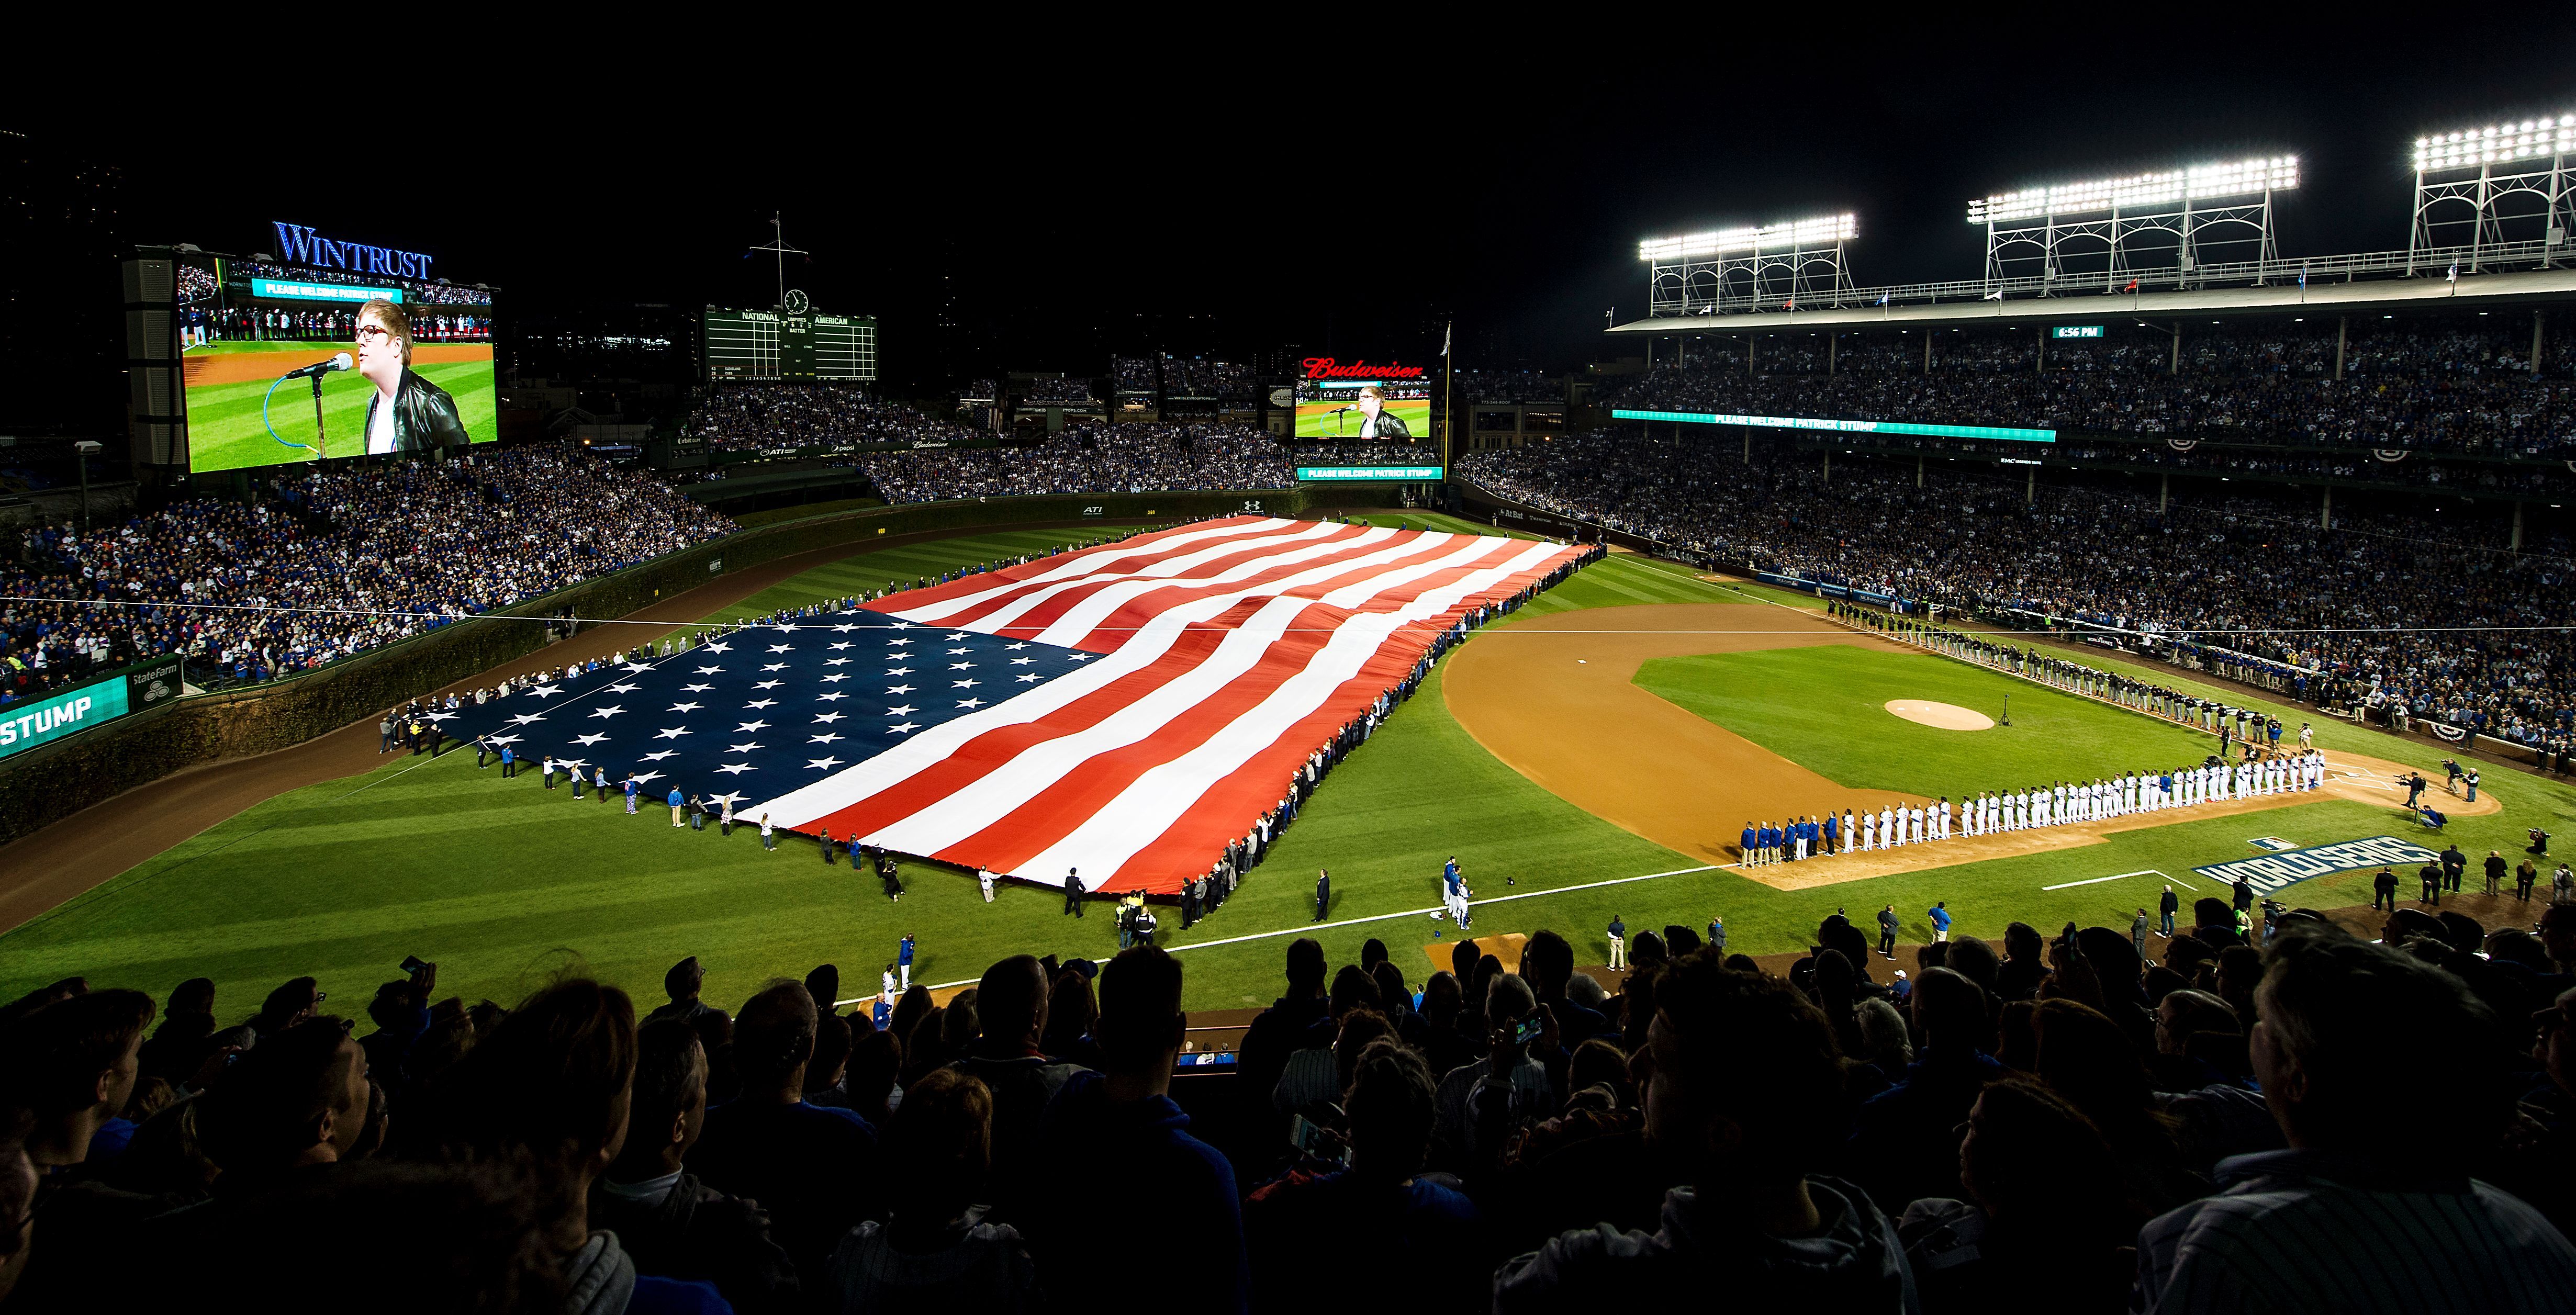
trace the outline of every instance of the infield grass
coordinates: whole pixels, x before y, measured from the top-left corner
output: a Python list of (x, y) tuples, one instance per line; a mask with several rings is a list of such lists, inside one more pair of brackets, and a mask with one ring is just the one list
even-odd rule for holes
[[(846, 866), (823, 867), (812, 844), (790, 836), (765, 854), (754, 832), (673, 831), (662, 808), (638, 813), (476, 767), (469, 752), (434, 759), (398, 757), (359, 777), (312, 786), (260, 804), (0, 939), (0, 1000), (67, 974), (162, 994), (189, 975), (216, 979), (220, 1020), (246, 1016), (279, 980), (309, 973), (353, 1012), (409, 953), (442, 963), (441, 992), (510, 1002), (566, 966), (582, 966), (654, 1003), (669, 963), (694, 952), (709, 966), (708, 999), (734, 1008), (767, 979), (837, 962), (846, 998), (867, 994), (904, 931), (919, 937), (918, 981), (962, 982), (1012, 952), (1105, 956), (1115, 948), (1108, 909), (1068, 919), (1054, 890), (1006, 886), (989, 906), (964, 874), (907, 864), (908, 893), (898, 905)], [(1727, 920), (1731, 949), (1755, 953), (1804, 949), (1821, 917), (1895, 904), (1909, 939), (1923, 939), (1929, 904), (1947, 899), (1963, 934), (1999, 936), (2008, 920), (2124, 926), (2172, 873), (2185, 900), (2212, 892), (2191, 867), (2253, 856), (2256, 836), (2309, 845), (2389, 833), (2435, 844), (2395, 809), (2334, 799), (2117, 834), (2097, 845), (1785, 893), (1690, 860), (1573, 808), (1487, 755), (1445, 712), (1440, 670), (1332, 775), (1237, 895), (1214, 917), (1176, 935), (1193, 1009), (1265, 1004), (1278, 993), (1287, 942), (1310, 931), (1315, 870), (1333, 870), (1332, 922), (1373, 919), (1313, 932), (1337, 965), (1375, 936), (1416, 983), (1435, 966), (1422, 950), (1445, 925), (1416, 912), (1436, 905), (1440, 862), (1456, 853), (1479, 902), (1477, 933), (1564, 931), (1585, 964), (1606, 958), (1601, 929), (1615, 912), (1636, 929)], [(867, 551), (793, 578), (710, 621), (745, 616), (1089, 536), (1079, 531), (1014, 531)], [(1588, 568), (1502, 623), (1580, 607), (1761, 597), (1697, 579), (1690, 569), (1621, 554)], [(2576, 835), (2576, 792), (2499, 769), (2487, 775), (2505, 810), (2452, 823), (2450, 837), (2476, 857), (2495, 847), (2516, 858), (2525, 825)], [(2092, 772), (2156, 763), (2178, 730), (2101, 708), (2048, 714), (2099, 713), (2116, 748)], [(2439, 756), (2425, 747), (2336, 724), (2320, 728), (2319, 742), (2431, 768)], [(1888, 656), (1915, 698), (1937, 685), (2004, 679), (1937, 659)], [(2288, 900), (2321, 907), (2368, 902), (2367, 872), (2295, 886)], [(1978, 756), (1924, 769), (1934, 794), (1980, 784)], [(1856, 760), (1825, 768), (1836, 779), (1912, 769)], [(2014, 721), (2040, 712), (2042, 689), (2015, 681)], [(1415, 512), (1419, 528), (1475, 529), (1451, 518)], [(1887, 759), (1914, 755), (1869, 725)]]
[[(1960, 798), (1983, 790), (2006, 791), (2059, 781), (2083, 781), (2127, 770), (2160, 771), (2197, 764), (2212, 748), (2207, 736), (2042, 686), (1928, 654), (1828, 645), (1650, 660), (1641, 666), (1635, 684), (1845, 786)], [(1941, 729), (1897, 717), (1883, 705), (1904, 698), (1957, 705), (2001, 719), (2008, 699), (2011, 724), (1973, 731)]]

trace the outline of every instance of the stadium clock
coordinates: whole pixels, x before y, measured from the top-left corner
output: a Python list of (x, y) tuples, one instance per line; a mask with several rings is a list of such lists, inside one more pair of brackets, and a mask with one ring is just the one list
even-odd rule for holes
[(782, 309), (789, 315), (802, 315), (809, 309), (809, 300), (801, 290), (791, 289), (785, 292), (782, 299)]

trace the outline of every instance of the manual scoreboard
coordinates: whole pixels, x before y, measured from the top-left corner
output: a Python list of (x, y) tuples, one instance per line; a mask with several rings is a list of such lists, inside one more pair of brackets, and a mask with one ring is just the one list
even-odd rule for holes
[(706, 377), (712, 381), (873, 382), (877, 379), (876, 322), (872, 317), (826, 315), (803, 312), (730, 310), (710, 307), (705, 311), (703, 335)]

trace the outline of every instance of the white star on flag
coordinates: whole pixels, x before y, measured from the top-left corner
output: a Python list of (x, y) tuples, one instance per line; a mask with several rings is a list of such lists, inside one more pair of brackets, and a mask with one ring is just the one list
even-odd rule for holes
[(828, 757), (824, 758), (807, 760), (807, 768), (828, 770), (839, 765), (843, 761), (835, 757)]
[(759, 749), (764, 746), (757, 742), (748, 742), (729, 746), (728, 752), (737, 753), (748, 753)]
[(576, 737), (574, 742), (588, 747), (610, 739), (605, 733), (591, 733)]
[(691, 733), (686, 727), (666, 728), (657, 731), (656, 738), (676, 740), (680, 737)]
[(826, 733), (809, 736), (809, 743), (822, 743), (827, 744), (835, 742), (843, 738), (836, 733), (826, 732)]
[(844, 718), (846, 714), (836, 711), (818, 714), (813, 717), (814, 722), (828, 724)]
[(697, 710), (705, 705), (694, 702), (685, 702), (671, 706), (667, 711), (684, 713)]
[(751, 764), (720, 764), (713, 769), (720, 773), (738, 775), (744, 772), (756, 770)]
[(736, 731), (756, 732), (758, 730), (767, 728), (770, 724), (764, 720), (756, 720), (752, 722), (737, 724)]
[(591, 716), (595, 718), (606, 718), (621, 714), (626, 710), (619, 706), (593, 708)]
[(660, 761), (675, 756), (677, 751), (669, 750), (662, 750), (646, 754), (640, 756), (645, 761)]
[(919, 728), (913, 723), (906, 722), (886, 728), (891, 732), (898, 733), (907, 733)]
[(776, 645), (768, 646), (767, 651), (771, 653), (784, 653), (792, 651), (793, 646), (786, 644), (780, 644)]

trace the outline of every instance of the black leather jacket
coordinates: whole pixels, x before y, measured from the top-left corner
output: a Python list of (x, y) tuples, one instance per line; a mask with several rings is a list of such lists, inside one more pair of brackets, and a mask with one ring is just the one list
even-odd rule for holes
[[(401, 377), (394, 401), (394, 451), (398, 453), (421, 453), (437, 447), (464, 447), (469, 440), (454, 400), (446, 391), (406, 367)], [(377, 407), (382, 404), (381, 394), (370, 395), (367, 416), (367, 432), (372, 432)]]
[(1413, 437), (1406, 422), (1390, 410), (1381, 410), (1375, 421), (1375, 438), (1379, 440), (1408, 439)]

